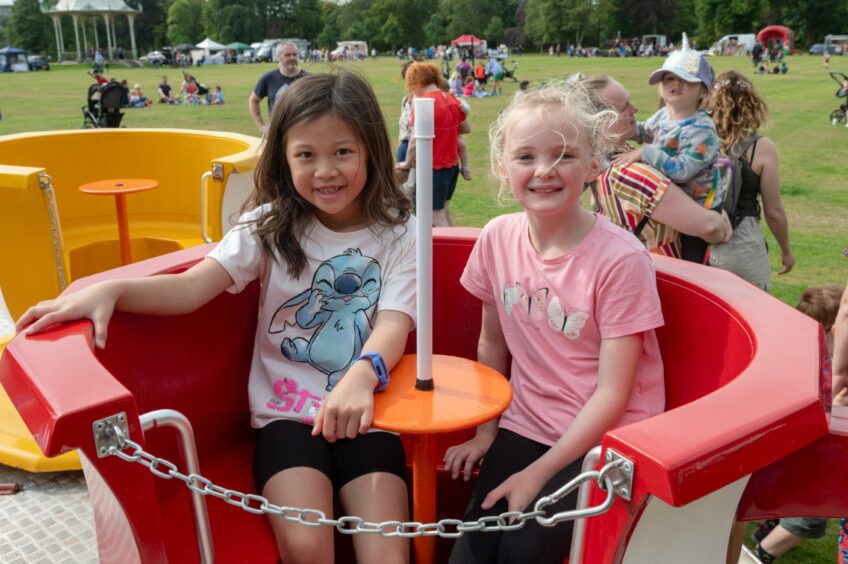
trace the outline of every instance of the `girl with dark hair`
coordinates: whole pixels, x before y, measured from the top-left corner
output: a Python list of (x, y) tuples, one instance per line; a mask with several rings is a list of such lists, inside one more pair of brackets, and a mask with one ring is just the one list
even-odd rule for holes
[[(96, 346), (104, 348), (108, 323), (114, 309), (138, 313), (179, 314), (193, 311), (224, 291), (239, 292), (258, 279), (260, 291), (256, 338), (248, 385), (252, 426), (259, 430), (254, 460), (255, 488), (275, 506), (315, 508), (331, 516), (336, 493), (345, 512), (375, 522), (408, 520), (405, 454), (398, 435), (370, 430), (374, 394), (388, 385), (388, 371), (401, 358), (415, 315), (415, 232), (410, 203), (394, 182), (392, 152), (385, 122), (371, 87), (362, 77), (350, 72), (308, 75), (294, 83), (275, 105), (255, 177), (254, 206), (203, 261), (182, 273), (96, 284), (68, 296), (34, 306), (18, 321), (18, 331), (30, 323), (29, 334), (64, 321), (89, 317), (94, 323)], [(334, 562), (333, 527), (305, 527), (275, 517), (270, 521), (283, 562)], [(408, 562), (408, 540), (358, 534), (353, 540), (357, 559), (366, 562)]]

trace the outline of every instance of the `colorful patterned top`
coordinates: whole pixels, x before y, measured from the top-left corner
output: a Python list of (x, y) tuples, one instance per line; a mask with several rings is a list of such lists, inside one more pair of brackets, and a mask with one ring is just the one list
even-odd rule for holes
[(679, 186), (691, 197), (704, 207), (710, 208), (715, 193), (717, 177), (713, 168), (719, 153), (719, 141), (713, 120), (703, 111), (699, 110), (691, 117), (676, 122), (670, 118), (667, 107), (663, 107), (646, 121), (638, 126), (637, 141), (651, 144), (644, 147), (642, 161), (654, 167)]
[[(635, 163), (625, 167), (611, 167), (603, 171), (592, 187), (595, 208), (612, 222), (630, 232), (634, 232), (642, 219), (652, 215), (656, 206), (662, 198), (671, 181), (653, 168), (643, 163)], [(667, 225), (648, 219), (638, 237), (649, 251), (676, 258), (680, 258), (679, 233)]]

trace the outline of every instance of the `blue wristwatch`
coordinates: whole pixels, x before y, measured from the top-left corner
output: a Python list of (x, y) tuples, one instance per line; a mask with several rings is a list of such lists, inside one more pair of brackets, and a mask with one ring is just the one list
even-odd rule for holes
[(373, 352), (368, 353), (364, 353), (358, 358), (355, 360), (366, 360), (370, 361), (377, 375), (378, 381), (378, 385), (373, 392), (382, 392), (389, 385), (389, 373), (383, 358), (379, 353)]

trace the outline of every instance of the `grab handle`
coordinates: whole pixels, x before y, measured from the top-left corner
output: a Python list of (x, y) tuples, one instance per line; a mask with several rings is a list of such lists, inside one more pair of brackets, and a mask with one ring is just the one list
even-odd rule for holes
[(200, 201), (201, 211), (201, 237), (205, 243), (213, 243), (212, 239), (208, 236), (206, 222), (206, 214), (205, 212), (208, 188), (207, 180), (212, 175), (212, 171), (207, 171), (202, 176), (200, 182), (200, 193), (201, 197)]

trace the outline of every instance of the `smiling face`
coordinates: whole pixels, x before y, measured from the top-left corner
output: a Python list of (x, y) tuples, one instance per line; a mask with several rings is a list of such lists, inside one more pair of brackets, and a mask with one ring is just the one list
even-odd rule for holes
[(700, 81), (694, 83), (685, 81), (676, 75), (670, 72), (666, 72), (663, 76), (660, 87), (660, 94), (662, 98), (669, 107), (677, 112), (687, 116), (692, 114), (698, 109), (699, 103), (703, 93), (703, 85)]
[(569, 218), (578, 211), (580, 197), (585, 184), (595, 179), (599, 170), (599, 159), (592, 157), (587, 131), (573, 121), (565, 111), (557, 108), (521, 109), (512, 117), (513, 124), (507, 131), (507, 140), (499, 167), (501, 175), (508, 184), (512, 194), (528, 214), (540, 216), (559, 215), (565, 219)]
[(619, 138), (622, 144), (629, 139), (633, 138), (636, 134), (637, 125), (636, 116), (638, 109), (631, 103), (629, 93), (621, 84), (612, 79), (607, 86), (598, 92), (598, 97), (611, 108), (617, 112), (618, 116), (617, 120), (611, 129), (611, 133)]
[(362, 227), (361, 195), (367, 180), (367, 152), (364, 145), (347, 123), (334, 114), (327, 114), (317, 119), (299, 124), (290, 131), (287, 137), (285, 154), (295, 189), (300, 196), (315, 208), (315, 215), (322, 224), (336, 231), (350, 231)]

